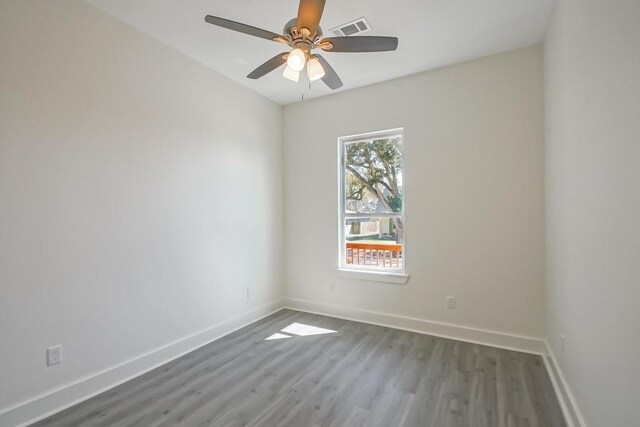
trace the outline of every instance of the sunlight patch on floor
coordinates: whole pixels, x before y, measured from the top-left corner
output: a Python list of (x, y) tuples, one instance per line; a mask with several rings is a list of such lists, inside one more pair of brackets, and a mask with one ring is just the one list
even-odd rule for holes
[(266, 340), (276, 340), (280, 339), (291, 338), (291, 336), (279, 333), (275, 333), (265, 339)]
[(336, 333), (337, 331), (313, 326), (299, 323), (292, 323), (292, 324), (283, 329), (282, 328), (282, 332), (295, 335), (301, 336), (305, 336), (318, 335), (323, 334)]
[(335, 333), (338, 331), (318, 327), (294, 322), (285, 328), (280, 331), (283, 333), (275, 333), (265, 339), (266, 340), (276, 340), (288, 338), (291, 338), (291, 335), (304, 336), (309, 336)]

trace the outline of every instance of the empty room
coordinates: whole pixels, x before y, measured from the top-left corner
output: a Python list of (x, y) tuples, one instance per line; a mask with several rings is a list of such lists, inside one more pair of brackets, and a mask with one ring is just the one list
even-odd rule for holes
[(226, 427), (636, 427), (640, 419), (640, 0), (0, 0), (0, 427), (222, 426)]

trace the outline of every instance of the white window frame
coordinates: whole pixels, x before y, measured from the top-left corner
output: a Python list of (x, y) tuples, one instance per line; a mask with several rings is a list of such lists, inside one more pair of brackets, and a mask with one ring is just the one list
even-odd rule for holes
[[(375, 281), (402, 284), (406, 283), (408, 279), (406, 260), (406, 243), (407, 231), (405, 218), (406, 206), (406, 171), (404, 153), (404, 128), (396, 128), (392, 129), (347, 136), (338, 138), (338, 234), (338, 274), (343, 278)], [(398, 135), (401, 139), (402, 171), (403, 175), (402, 184), (402, 211), (400, 215), (392, 213), (356, 214), (347, 214), (345, 210), (345, 163), (344, 153), (346, 144), (373, 140), (397, 137)], [(369, 267), (346, 264), (345, 243), (345, 219), (352, 217), (360, 218), (367, 217), (393, 217), (400, 216), (403, 224), (402, 263), (402, 269), (395, 268)]]

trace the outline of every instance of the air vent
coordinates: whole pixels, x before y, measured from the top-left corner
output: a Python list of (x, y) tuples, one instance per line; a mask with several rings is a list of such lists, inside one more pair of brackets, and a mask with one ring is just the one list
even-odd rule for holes
[(362, 33), (371, 30), (371, 28), (365, 17), (360, 18), (355, 20), (330, 29), (329, 31), (336, 36), (350, 36)]

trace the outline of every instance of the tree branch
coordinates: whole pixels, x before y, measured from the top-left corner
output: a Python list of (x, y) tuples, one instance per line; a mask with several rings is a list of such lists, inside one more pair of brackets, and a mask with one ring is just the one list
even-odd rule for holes
[(356, 178), (372, 192), (372, 194), (377, 194), (376, 190), (371, 183), (364, 178), (358, 171), (351, 166), (350, 165), (346, 165), (346, 169), (352, 173)]

